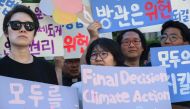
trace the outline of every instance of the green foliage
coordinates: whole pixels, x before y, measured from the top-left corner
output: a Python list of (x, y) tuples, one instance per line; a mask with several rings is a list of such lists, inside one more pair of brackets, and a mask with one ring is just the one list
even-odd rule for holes
[(115, 40), (116, 42), (117, 36), (123, 31), (115, 31), (117, 32), (112, 32), (113, 40)]

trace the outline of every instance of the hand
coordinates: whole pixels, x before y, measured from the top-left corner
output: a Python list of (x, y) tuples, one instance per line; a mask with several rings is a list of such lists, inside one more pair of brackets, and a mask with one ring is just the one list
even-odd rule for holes
[(97, 39), (98, 37), (99, 39), (99, 34), (98, 29), (100, 29), (102, 27), (100, 23), (98, 21), (94, 21), (96, 22), (91, 23), (88, 27), (87, 29), (90, 35), (90, 40), (92, 41)]

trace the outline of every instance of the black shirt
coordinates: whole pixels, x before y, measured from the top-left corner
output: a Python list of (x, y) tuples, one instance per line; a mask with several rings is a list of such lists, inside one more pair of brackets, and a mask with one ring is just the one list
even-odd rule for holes
[(77, 77), (72, 77), (68, 75), (66, 75), (63, 71), (63, 86), (70, 86), (75, 83), (81, 81), (81, 79), (80, 75)]
[(15, 78), (21, 79), (34, 81), (39, 82), (47, 83), (52, 84), (58, 84), (57, 81), (55, 70), (53, 66), (48, 62), (47, 61), (33, 56), (33, 62), (28, 64), (19, 63), (19, 62), (13, 60), (7, 56), (6, 56), (0, 60), (0, 74), (1, 76), (5, 76)]

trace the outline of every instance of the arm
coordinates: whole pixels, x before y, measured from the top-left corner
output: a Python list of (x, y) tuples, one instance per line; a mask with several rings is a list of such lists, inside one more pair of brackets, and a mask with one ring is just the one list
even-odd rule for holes
[(90, 43), (99, 38), (99, 34), (98, 29), (102, 28), (101, 27), (101, 24), (98, 22), (96, 21), (92, 23), (87, 27), (87, 29), (90, 35)]
[[(90, 44), (95, 40), (99, 38), (99, 34), (98, 29), (100, 29), (102, 27), (100, 23), (96, 21), (92, 23), (87, 27), (87, 29), (90, 35), (90, 39), (89, 44)], [(85, 50), (85, 51), (81, 57), (80, 60), (80, 64), (86, 64), (85, 55), (86, 57), (86, 51), (88, 50)]]
[(55, 67), (56, 74), (59, 86), (60, 85), (64, 84), (62, 82), (62, 69), (64, 61), (64, 57), (60, 56), (56, 57), (54, 57)]

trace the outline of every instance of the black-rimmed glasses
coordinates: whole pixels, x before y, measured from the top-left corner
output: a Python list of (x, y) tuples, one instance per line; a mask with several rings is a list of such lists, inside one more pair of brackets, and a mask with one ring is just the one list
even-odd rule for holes
[(98, 57), (99, 55), (101, 59), (105, 59), (108, 55), (108, 52), (104, 51), (101, 52), (94, 52), (91, 54), (91, 58), (90, 59), (92, 60), (96, 60)]
[(165, 41), (169, 38), (170, 41), (173, 42), (174, 42), (179, 39), (182, 39), (182, 37), (178, 37), (176, 34), (166, 35), (168, 34), (164, 34), (160, 36), (160, 41), (163, 42), (167, 42)]
[(122, 44), (126, 46), (128, 46), (132, 43), (135, 45), (140, 45), (141, 44), (141, 40), (126, 40), (122, 41)]

